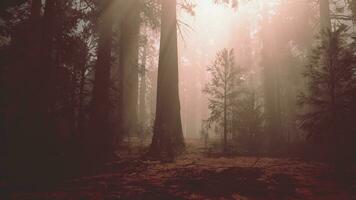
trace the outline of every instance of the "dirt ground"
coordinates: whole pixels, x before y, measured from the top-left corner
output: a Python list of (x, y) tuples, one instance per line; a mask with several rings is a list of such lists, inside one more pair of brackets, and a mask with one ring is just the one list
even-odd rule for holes
[(187, 151), (173, 163), (162, 163), (154, 161), (147, 161), (141, 160), (138, 154), (122, 155), (120, 160), (108, 164), (103, 172), (92, 176), (83, 177), (67, 181), (57, 186), (35, 191), (26, 191), (18, 190), (8, 191), (5, 198), (17, 200), (85, 200), (150, 199), (154, 200), (161, 199), (173, 200), (178, 199), (226, 199), (259, 200), (292, 200), (296, 199), (311, 200), (356, 200), (356, 171), (346, 172), (342, 175), (336, 175), (333, 169), (326, 164), (315, 162), (308, 162), (298, 159), (282, 159), (247, 157), (212, 157), (206, 156), (204, 148), (189, 141)]

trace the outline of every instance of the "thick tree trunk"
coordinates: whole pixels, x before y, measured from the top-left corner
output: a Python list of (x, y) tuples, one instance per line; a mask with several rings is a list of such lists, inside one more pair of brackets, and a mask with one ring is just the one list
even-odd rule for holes
[(121, 28), (119, 62), (120, 66), (119, 75), (120, 76), (119, 91), (121, 92), (119, 102), (120, 117), (119, 120), (121, 132), (119, 138), (123, 138), (126, 134), (129, 138), (137, 132), (137, 120), (138, 98), (138, 53), (139, 31), (140, 26), (139, 5), (139, 0), (132, 1), (126, 3), (128, 4), (127, 8), (128, 10), (127, 15), (121, 22)]
[[(17, 93), (10, 94), (10, 99), (15, 101), (9, 103), (9, 112), (7, 134), (9, 160), (8, 164), (12, 168), (9, 170), (17, 173), (14, 175), (21, 179), (33, 179), (48, 178), (46, 173), (51, 173), (58, 160), (56, 156), (55, 136), (51, 130), (48, 107), (49, 103), (48, 93), (51, 88), (48, 82), (49, 76), (49, 61), (51, 61), (53, 39), (54, 34), (49, 31), (49, 23), (52, 27), (56, 25), (53, 20), (56, 13), (53, 12), (55, 0), (51, 0), (46, 1), (45, 12), (44, 16), (41, 15), (42, 4), (42, 0), (33, 0), (31, 4), (29, 21), (25, 28), (26, 33), (23, 35), (19, 34), (14, 37), (14, 43), (21, 42), (24, 47), (19, 57), (23, 56), (23, 60), (13, 62), (13, 69), (11, 69), (9, 87)], [(27, 149), (24, 153), (23, 149)]]
[(32, 0), (31, 8), (30, 21), (36, 21), (40, 19), (41, 15), (41, 9), (42, 5), (41, 0)]
[(41, 78), (39, 84), (41, 84), (44, 89), (42, 92), (44, 96), (41, 98), (44, 102), (40, 105), (43, 106), (47, 116), (50, 119), (51, 114), (53, 114), (55, 101), (55, 95), (56, 91), (55, 88), (56, 82), (55, 71), (55, 67), (53, 61), (53, 41), (55, 33), (56, 23), (55, 17), (56, 13), (57, 0), (46, 0), (45, 11), (44, 9), (43, 27), (42, 40), (41, 57), (42, 55), (41, 62), (41, 69), (39, 73), (41, 73)]
[[(24, 83), (23, 88), (29, 87), (33, 84), (28, 84), (26, 79), (30, 79), (34, 77), (26, 77), (28, 76), (32, 76), (37, 75), (38, 71), (39, 71), (41, 47), (42, 42), (41, 39), (41, 14), (42, 4), (41, 0), (33, 0), (31, 6), (31, 12), (27, 29), (31, 30), (28, 35), (29, 36), (25, 38), (25, 43), (27, 46), (26, 51), (29, 51), (28, 52), (24, 54), (26, 55), (25, 62), (19, 64), (22, 65), (30, 65), (30, 67), (26, 67), (20, 66), (18, 67), (24, 68), (25, 73), (23, 73), (28, 75), (19, 79), (24, 80), (25, 80)], [(34, 97), (32, 94), (30, 97)], [(35, 71), (37, 72), (32, 72)]]
[(166, 0), (162, 2), (161, 28), (161, 32), (159, 62), (157, 88), (157, 96), (156, 117), (154, 125), (154, 133), (150, 149), (149, 155), (169, 161), (173, 160), (175, 156), (183, 150), (185, 145), (183, 135), (181, 122), (180, 107), (178, 81), (178, 60), (177, 37), (176, 3), (176, 0)]
[(99, 22), (99, 37), (97, 62), (95, 69), (95, 78), (93, 91), (92, 110), (90, 124), (92, 126), (89, 134), (89, 138), (87, 138), (88, 152), (90, 159), (89, 161), (98, 162), (106, 160), (112, 151), (113, 144), (113, 140), (109, 122), (110, 104), (109, 94), (110, 80), (111, 55), (112, 47), (112, 39), (113, 35), (112, 26), (112, 15), (104, 10), (100, 13), (103, 13)]
[[(37, 135), (42, 135), (42, 137), (48, 137), (52, 134), (48, 134), (50, 125), (49, 115), (50, 111), (49, 107), (50, 103), (50, 95), (54, 89), (54, 82), (51, 77), (53, 65), (52, 64), (53, 57), (52, 56), (55, 21), (54, 22), (55, 14), (55, 6), (56, 0), (47, 0), (44, 9), (44, 16), (41, 18), (41, 13), (42, 5), (41, 1), (34, 0), (32, 3), (30, 21), (31, 29), (27, 43), (28, 43), (28, 59), (25, 59), (27, 63), (22, 63), (24, 71), (24, 84), (22, 88), (24, 89), (24, 95), (27, 99), (23, 108), (27, 109), (24, 114), (29, 115), (27, 120), (33, 127), (33, 132)], [(47, 139), (42, 140), (47, 142)]]

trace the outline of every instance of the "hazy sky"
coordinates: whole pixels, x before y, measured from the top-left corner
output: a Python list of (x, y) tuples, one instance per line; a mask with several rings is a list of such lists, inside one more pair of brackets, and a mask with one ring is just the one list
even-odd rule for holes
[(226, 5), (217, 5), (211, 0), (196, 0), (195, 16), (192, 16), (181, 10), (178, 17), (180, 24), (179, 42), (180, 70), (180, 93), (183, 123), (183, 128), (186, 136), (199, 136), (199, 132), (202, 120), (207, 118), (209, 113), (207, 107), (206, 96), (201, 92), (208, 79), (208, 75), (206, 71), (207, 66), (213, 62), (218, 51), (224, 48), (234, 48), (243, 42), (238, 42), (240, 37), (234, 30), (245, 27), (247, 22), (252, 28), (260, 18), (260, 11), (263, 4), (273, 7), (276, 1), (272, 0), (267, 2), (262, 0), (256, 0), (241, 4), (237, 10), (233, 9)]

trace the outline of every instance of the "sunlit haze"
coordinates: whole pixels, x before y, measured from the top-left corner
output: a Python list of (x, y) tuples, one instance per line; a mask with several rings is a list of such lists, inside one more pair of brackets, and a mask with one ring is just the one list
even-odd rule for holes
[[(242, 2), (237, 8), (232, 8), (227, 5), (220, 5), (208, 0), (196, 0), (195, 15), (191, 15), (183, 10), (181, 10), (178, 17), (180, 29), (179, 36), (180, 70), (180, 89), (182, 109), (182, 115), (184, 134), (189, 137), (200, 137), (199, 132), (201, 128), (201, 121), (208, 117), (208, 111), (206, 98), (202, 92), (204, 85), (209, 80), (206, 69), (214, 60), (216, 52), (224, 48), (234, 48), (237, 50), (245, 51), (239, 47), (245, 45), (243, 36), (238, 34), (247, 34), (242, 31), (247, 26), (251, 29), (249, 37), (254, 37), (257, 32), (258, 26), (262, 19), (262, 9), (267, 10), (268, 13), (272, 15), (275, 8), (278, 4), (279, 0), (259, 0)], [(242, 56), (236, 55), (244, 59)]]
[(244, 200), (285, 200), (289, 199), (322, 200), (356, 200), (356, 0), (0, 0), (0, 200), (22, 200), (27, 199), (52, 200), (116, 200), (120, 199), (155, 200), (239, 199)]

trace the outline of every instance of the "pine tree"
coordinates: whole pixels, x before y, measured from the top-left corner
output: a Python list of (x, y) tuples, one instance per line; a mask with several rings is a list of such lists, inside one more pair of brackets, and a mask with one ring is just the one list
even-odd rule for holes
[(350, 112), (352, 109), (352, 93), (354, 81), (353, 75), (355, 57), (346, 42), (346, 35), (347, 27), (343, 25), (332, 31), (328, 28), (322, 32), (319, 43), (313, 50), (304, 75), (307, 81), (308, 92), (300, 94), (299, 101), (299, 105), (304, 106), (308, 111), (300, 117), (300, 127), (308, 133), (308, 138), (313, 138), (326, 144), (330, 157), (335, 159), (337, 157), (337, 151), (343, 151), (344, 145), (348, 140), (350, 134), (350, 124), (353, 122), (350, 119)]
[(212, 65), (208, 67), (208, 71), (211, 75), (211, 81), (205, 87), (204, 91), (209, 97), (209, 103), (210, 115), (208, 121), (210, 123), (216, 123), (222, 126), (223, 132), (223, 152), (227, 154), (228, 148), (228, 135), (231, 130), (230, 125), (232, 121), (232, 116), (233, 104), (237, 97), (239, 91), (239, 87), (242, 82), (241, 71), (237, 67), (235, 63), (234, 51), (232, 50), (224, 49), (217, 53), (216, 59)]

